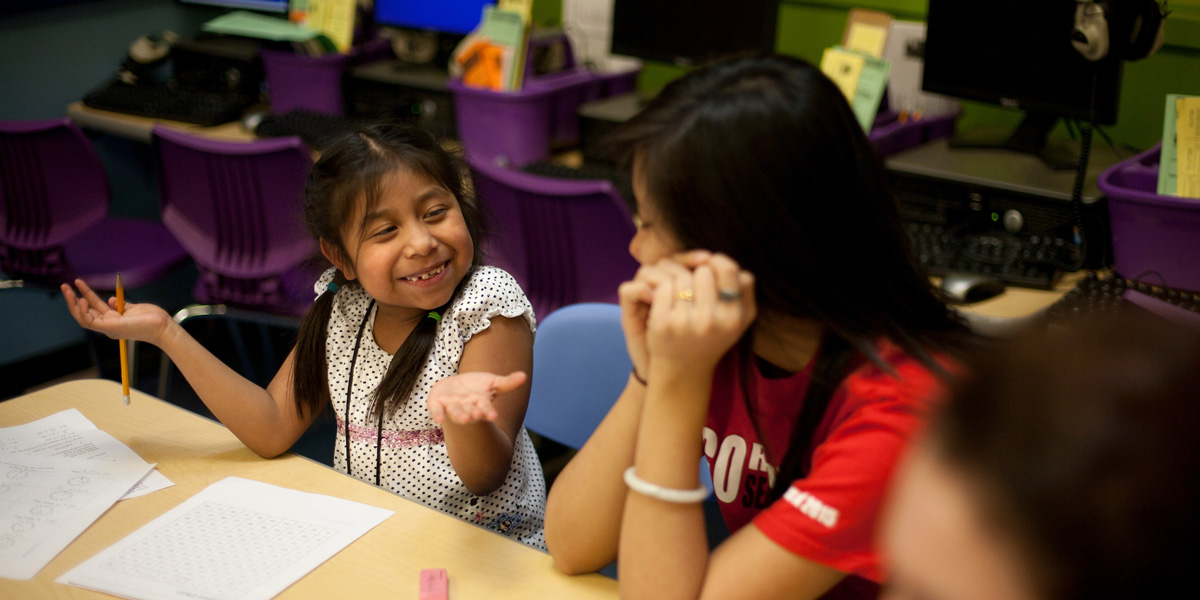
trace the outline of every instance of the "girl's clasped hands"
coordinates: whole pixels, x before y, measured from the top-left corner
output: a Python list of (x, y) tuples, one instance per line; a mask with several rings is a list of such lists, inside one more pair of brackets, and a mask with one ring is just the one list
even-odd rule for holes
[(627, 342), (636, 373), (643, 378), (648, 377), (652, 367), (678, 370), (713, 367), (744, 333), (757, 316), (753, 276), (727, 256), (702, 250), (694, 250), (676, 254), (640, 268), (634, 279), (620, 285), (619, 296)]

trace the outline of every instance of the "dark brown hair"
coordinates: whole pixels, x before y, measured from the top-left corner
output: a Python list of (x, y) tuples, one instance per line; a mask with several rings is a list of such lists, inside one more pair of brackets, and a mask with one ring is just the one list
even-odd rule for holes
[(998, 535), (1014, 542), (1042, 598), (1060, 600), (1090, 600), (1173, 597), (1193, 584), (1196, 565), (1200, 563), (1200, 519), (1196, 517), (1200, 494), (1200, 333), (1145, 317), (1127, 315), (1113, 321), (1090, 323), (1076, 329), (1057, 328), (1029, 333), (997, 350), (969, 359), (970, 373), (958, 384), (932, 423), (933, 445), (942, 461), (965, 480), (981, 502), (980, 512)]

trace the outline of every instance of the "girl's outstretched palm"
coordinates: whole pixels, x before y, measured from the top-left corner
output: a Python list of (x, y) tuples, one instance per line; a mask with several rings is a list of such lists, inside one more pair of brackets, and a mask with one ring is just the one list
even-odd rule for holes
[(79, 295), (69, 284), (62, 284), (61, 289), (69, 311), (76, 321), (83, 327), (106, 335), (115, 339), (128, 339), (153, 343), (157, 343), (166, 330), (171, 318), (163, 309), (155, 305), (146, 303), (126, 303), (124, 315), (116, 310), (116, 298), (110, 298), (106, 304), (88, 285), (78, 278), (75, 283)]
[(426, 402), (434, 422), (443, 423), (448, 421), (459, 424), (467, 424), (482, 421), (494, 421), (500, 416), (492, 404), (496, 395), (518, 388), (524, 383), (527, 377), (524, 372), (516, 371), (505, 376), (482, 372), (464, 373), (443, 379), (435, 383), (431, 389)]

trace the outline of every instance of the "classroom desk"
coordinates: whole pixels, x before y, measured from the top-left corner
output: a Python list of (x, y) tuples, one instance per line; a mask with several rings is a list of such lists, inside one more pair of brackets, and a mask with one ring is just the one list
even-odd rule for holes
[(998, 318), (1020, 318), (1033, 316), (1041, 312), (1077, 285), (1087, 274), (1086, 269), (1073, 273), (1064, 273), (1052, 290), (1043, 290), (1010, 286), (1002, 293), (987, 300), (959, 307), (962, 311), (982, 316)]
[(326, 494), (396, 511), (390, 517), (280, 594), (277, 598), (416, 598), (420, 569), (446, 568), (450, 579), (451, 600), (521, 598), (616, 599), (617, 582), (601, 575), (567, 576), (555, 571), (549, 555), (347, 476), (303, 457), (289, 454), (269, 461), (256, 456), (222, 425), (135, 390), (129, 407), (122, 405), (120, 383), (103, 380), (71, 381), (0, 403), (0, 427), (21, 424), (74, 407), (100, 428), (132, 448), (145, 460), (153, 464), (176, 485), (136, 498), (119, 501), (30, 581), (0, 580), (0, 597), (26, 600), (41, 598), (108, 598), (112, 596), (54, 582), (58, 576), (128, 535), (211, 484), (232, 475), (308, 492)]
[[(975, 331), (984, 335), (995, 336), (1003, 336), (1011, 333), (1017, 328), (1040, 317), (1048, 307), (1077, 285), (1086, 276), (1087, 271), (1063, 274), (1052, 290), (1042, 290), (1010, 286), (1002, 293), (985, 301), (955, 307), (966, 319)], [(936, 286), (941, 282), (938, 278), (932, 278)]]
[(255, 139), (254, 134), (243, 127), (240, 121), (234, 121), (211, 127), (182, 122), (151, 118), (97, 109), (86, 106), (82, 101), (76, 101), (67, 106), (67, 116), (79, 126), (124, 138), (147, 143), (151, 141), (151, 129), (157, 124), (216, 139), (238, 141), (249, 141)]
[[(97, 109), (86, 106), (79, 100), (67, 106), (67, 116), (81, 127), (132, 140), (147, 143), (151, 142), (151, 130), (156, 125), (164, 125), (196, 135), (226, 141), (246, 142), (258, 139), (256, 135), (244, 127), (241, 121), (234, 121), (211, 127), (176, 121), (153, 118)], [(459, 151), (461, 147), (457, 140), (443, 140), (443, 147), (449, 151)], [(313, 151), (314, 160), (319, 157), (319, 152)]]

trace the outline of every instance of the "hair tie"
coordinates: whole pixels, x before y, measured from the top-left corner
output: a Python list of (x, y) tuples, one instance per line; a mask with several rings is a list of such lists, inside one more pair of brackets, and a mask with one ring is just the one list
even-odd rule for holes
[(427, 316), (432, 319), (440, 323), (440, 322), (442, 318), (440, 314), (436, 311), (430, 311)]
[(334, 292), (336, 293), (339, 288), (339, 286), (335, 283), (331, 281), (326, 286), (328, 291)]

